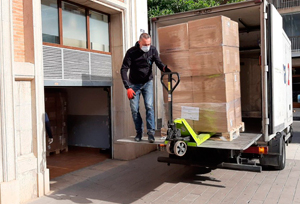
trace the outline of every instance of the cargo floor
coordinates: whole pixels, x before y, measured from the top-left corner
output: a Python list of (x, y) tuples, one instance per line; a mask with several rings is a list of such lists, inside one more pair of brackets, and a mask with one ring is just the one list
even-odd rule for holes
[(50, 171), (50, 179), (52, 179), (77, 170), (86, 167), (96, 164), (110, 158), (110, 155), (105, 153), (100, 153), (100, 151), (98, 148), (94, 148), (80, 147), (69, 146), (68, 151), (69, 152), (62, 152), (59, 154), (51, 154), (51, 155), (47, 157), (47, 167)]
[[(198, 146), (198, 147), (205, 148), (227, 149), (238, 150), (245, 150), (261, 137), (261, 133), (241, 133), (240, 136), (232, 141), (225, 141), (219, 140), (221, 141), (211, 140), (212, 139), (207, 140)], [(128, 143), (145, 144), (149, 144), (154, 145), (163, 144), (165, 140), (165, 138), (161, 137), (155, 137), (155, 142), (153, 143), (149, 143), (147, 139), (148, 138), (142, 138), (142, 141), (138, 142), (134, 142), (134, 136), (130, 136), (132, 137), (116, 140), (119, 142)]]

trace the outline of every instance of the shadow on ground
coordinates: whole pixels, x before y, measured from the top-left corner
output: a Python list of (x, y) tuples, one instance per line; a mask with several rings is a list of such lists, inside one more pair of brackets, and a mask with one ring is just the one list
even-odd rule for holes
[(293, 126), (293, 132), (292, 143), (300, 143), (300, 121), (294, 121)]
[(221, 181), (215, 178), (210, 172), (211, 170), (206, 168), (192, 167), (177, 165), (168, 166), (162, 163), (158, 163), (154, 155), (161, 156), (163, 152), (155, 152), (148, 155), (144, 156), (135, 160), (106, 171), (101, 172), (97, 175), (89, 178), (81, 182), (61, 190), (59, 190), (48, 196), (51, 200), (55, 199), (60, 201), (64, 200), (73, 203), (99, 203), (102, 201), (116, 203), (132, 203), (147, 195), (147, 196), (161, 188), (169, 188), (164, 184), (171, 183), (185, 183), (194, 184), (218, 188), (225, 188), (225, 186), (221, 185)]

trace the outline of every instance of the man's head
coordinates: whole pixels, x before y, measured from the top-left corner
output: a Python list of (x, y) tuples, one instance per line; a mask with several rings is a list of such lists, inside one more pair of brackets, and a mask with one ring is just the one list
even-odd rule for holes
[(140, 36), (139, 41), (140, 49), (144, 51), (144, 52), (148, 52), (150, 48), (151, 43), (151, 39), (150, 35), (146, 33), (142, 33)]

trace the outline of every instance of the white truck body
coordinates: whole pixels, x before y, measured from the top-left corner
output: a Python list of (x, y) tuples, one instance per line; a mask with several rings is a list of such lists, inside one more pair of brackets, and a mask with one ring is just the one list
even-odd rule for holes
[[(259, 94), (253, 92), (253, 96), (260, 100), (258, 111), (243, 110), (243, 99), (242, 104), (243, 121), (245, 122), (246, 131), (239, 136), (236, 140), (229, 142), (212, 141), (208, 140), (195, 149), (200, 149), (197, 153), (193, 153), (187, 160), (180, 159), (180, 160), (170, 154), (168, 158), (159, 158), (158, 161), (168, 163), (185, 163), (191, 161), (203, 150), (202, 154), (211, 154), (206, 150), (224, 151), (231, 152), (229, 157), (234, 158), (238, 161), (251, 147), (256, 148), (265, 147), (268, 151), (264, 154), (260, 153), (246, 154), (247, 159), (255, 158), (255, 154), (260, 160), (260, 165), (273, 166), (277, 169), (283, 169), (285, 165), (285, 143), (291, 141), (293, 117), (292, 110), (292, 72), (291, 49), (291, 43), (283, 29), (282, 18), (274, 6), (265, 0), (256, 0), (224, 5), (220, 6), (153, 18), (151, 26), (152, 42), (159, 50), (157, 28), (183, 23), (194, 20), (204, 18), (222, 15), (230, 18), (230, 19), (239, 23), (240, 54), (240, 58), (254, 56), (256, 60), (260, 58), (260, 75), (254, 76), (259, 83), (258, 87), (261, 87)], [(163, 117), (163, 106), (162, 91), (160, 79), (160, 74), (155, 67), (155, 105), (157, 120)], [(242, 97), (246, 90), (241, 87)], [(229, 166), (236, 168), (240, 168), (230, 163)], [(241, 81), (246, 80), (241, 77)], [(218, 152), (216, 158), (220, 156)]]
[[(276, 132), (281, 132), (287, 129), (293, 123), (292, 110), (292, 75), (291, 52), (291, 44), (283, 29), (282, 18), (274, 6), (265, 1), (246, 1), (243, 2), (186, 12), (170, 15), (162, 16), (152, 19), (152, 25), (151, 29), (152, 37), (152, 43), (159, 49), (157, 30), (158, 28), (187, 22), (192, 20), (221, 15), (228, 17), (239, 23), (240, 35), (241, 54), (247, 52), (252, 53), (257, 52), (261, 57), (261, 82), (262, 96), (261, 94), (262, 108), (259, 116), (254, 115), (255, 118), (261, 118), (262, 128), (262, 135), (261, 142), (267, 142), (276, 136)], [(160, 83), (160, 73), (156, 72), (156, 103), (156, 107), (158, 118), (163, 115), (160, 105), (162, 103)], [(246, 22), (249, 26), (242, 25)], [(258, 40), (260, 43), (260, 48), (258, 45)], [(242, 19), (243, 23), (238, 20)], [(252, 46), (256, 44), (257, 42), (257, 46)], [(247, 127), (247, 123), (244, 125)]]

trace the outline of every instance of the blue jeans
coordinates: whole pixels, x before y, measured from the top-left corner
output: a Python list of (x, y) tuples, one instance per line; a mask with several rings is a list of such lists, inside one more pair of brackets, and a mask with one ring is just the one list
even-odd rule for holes
[(135, 84), (131, 85), (131, 88), (135, 91), (136, 95), (134, 98), (130, 100), (130, 104), (133, 120), (135, 125), (136, 133), (142, 135), (143, 131), (143, 123), (139, 110), (140, 95), (142, 94), (144, 99), (144, 103), (146, 111), (147, 132), (148, 135), (154, 135), (155, 129), (154, 113), (153, 102), (153, 80), (151, 80), (144, 84)]

